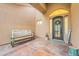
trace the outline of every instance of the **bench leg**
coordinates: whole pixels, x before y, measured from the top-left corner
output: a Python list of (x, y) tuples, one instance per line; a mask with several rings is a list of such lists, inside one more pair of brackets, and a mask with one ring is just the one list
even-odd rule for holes
[(14, 42), (11, 42), (11, 46), (14, 47)]

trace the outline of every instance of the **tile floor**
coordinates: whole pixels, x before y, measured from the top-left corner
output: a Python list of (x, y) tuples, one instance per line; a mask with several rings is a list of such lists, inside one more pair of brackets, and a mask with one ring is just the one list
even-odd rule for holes
[[(50, 40), (45, 40), (42, 38), (38, 38), (34, 40), (23, 44), (21, 45), (15, 46), (17, 47), (12, 48), (10, 44), (2, 46), (0, 46), (0, 55), (5, 56), (67, 56), (67, 52), (68, 48), (67, 45), (60, 42), (61, 44), (58, 43), (57, 45), (57, 41), (58, 42), (60, 41)], [(55, 43), (56, 42), (56, 45)]]

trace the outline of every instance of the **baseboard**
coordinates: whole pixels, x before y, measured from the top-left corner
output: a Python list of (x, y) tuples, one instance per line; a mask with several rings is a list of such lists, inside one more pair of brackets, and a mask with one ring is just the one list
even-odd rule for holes
[(0, 46), (6, 45), (11, 43), (9, 41), (8, 43), (0, 44)]

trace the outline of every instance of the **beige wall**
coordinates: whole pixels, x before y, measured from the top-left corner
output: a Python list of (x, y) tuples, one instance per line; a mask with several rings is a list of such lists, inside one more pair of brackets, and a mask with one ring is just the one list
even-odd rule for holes
[[(42, 12), (37, 11), (36, 15), (37, 13), (36, 18), (36, 34), (38, 37), (42, 37), (45, 38), (45, 35), (48, 34), (49, 34), (49, 22), (48, 18), (41, 13)], [(41, 20), (42, 22), (42, 24), (37, 24), (38, 20)]]
[[(41, 37), (45, 37), (46, 33), (49, 33), (50, 28), (49, 30), (50, 26), (49, 28), (50, 25), (49, 22), (49, 18), (48, 17), (43, 15), (42, 13), (35, 9), (31, 7), (27, 4), (25, 5), (27, 6), (19, 6), (7, 4), (0, 4), (0, 44), (3, 44), (10, 41), (11, 31), (13, 29), (19, 29), (17, 28), (22, 29), (33, 29), (31, 30), (35, 32), (37, 36)], [(59, 3), (58, 5), (56, 4), (55, 6), (50, 5), (49, 9), (47, 10), (51, 10), (54, 9), (52, 10), (58, 9), (54, 7), (57, 5), (58, 7), (58, 8), (62, 8), (62, 5), (63, 7), (64, 8), (70, 8), (66, 6), (68, 5), (64, 6), (66, 5), (63, 6), (64, 5), (60, 4), (61, 7), (59, 7)], [(37, 20), (39, 20), (39, 19), (44, 23), (40, 24), (37, 24)], [(37, 16), (38, 14), (38, 18)]]
[(71, 7), (71, 16), (72, 28), (72, 34), (71, 38), (73, 46), (79, 48), (79, 4), (72, 4)]
[[(30, 29), (34, 32), (35, 32), (37, 36), (41, 37), (45, 37), (46, 33), (48, 33), (49, 29), (49, 24), (48, 26), (49, 21), (43, 14), (36, 9), (31, 6), (29, 6), (29, 4), (24, 5), (26, 6), (11, 4), (0, 4), (0, 45), (3, 44), (8, 43), (6, 42), (10, 42), (11, 35), (11, 31), (14, 29)], [(39, 19), (44, 23), (40, 24), (37, 24), (37, 20), (39, 20)]]
[(35, 31), (35, 10), (34, 12), (33, 8), (31, 8), (28, 4), (25, 6), (17, 6), (13, 4), (0, 4), (0, 45), (5, 43), (9, 42), (11, 37), (11, 33), (12, 29), (31, 29), (34, 33)]

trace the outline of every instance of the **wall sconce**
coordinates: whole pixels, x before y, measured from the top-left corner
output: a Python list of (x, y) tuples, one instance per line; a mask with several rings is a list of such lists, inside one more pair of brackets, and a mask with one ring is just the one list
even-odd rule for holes
[(43, 22), (40, 16), (41, 15), (36, 15), (36, 20), (37, 24), (42, 24)]
[(36, 22), (38, 23), (36, 24), (40, 24), (44, 23), (40, 20)]

